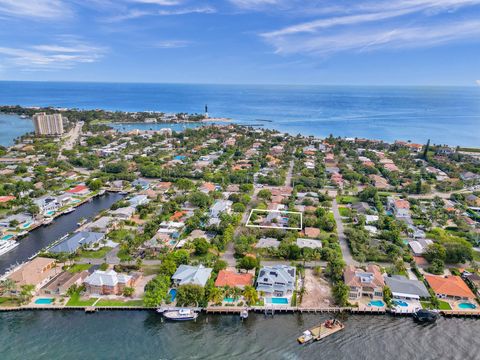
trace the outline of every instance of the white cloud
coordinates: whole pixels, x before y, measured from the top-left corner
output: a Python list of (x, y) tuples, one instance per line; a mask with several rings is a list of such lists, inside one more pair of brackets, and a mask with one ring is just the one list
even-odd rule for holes
[(216, 9), (207, 5), (202, 7), (182, 8), (159, 10), (148, 10), (132, 9), (122, 14), (116, 15), (105, 19), (106, 22), (117, 22), (127, 20), (135, 19), (147, 16), (176, 16), (192, 14), (211, 14), (216, 13)]
[(476, 84), (480, 86), (480, 80), (476, 80)]
[(236, 6), (243, 9), (258, 9), (266, 6), (273, 5), (277, 5), (284, 2), (281, 0), (228, 0)]
[(17, 47), (0, 47), (0, 57), (2, 57), (6, 66), (18, 68), (22, 70), (45, 70), (68, 69), (73, 68), (76, 64), (83, 63), (90, 63), (98, 61), (107, 50), (101, 47), (91, 45), (75, 40), (71, 40), (57, 44), (49, 44), (35, 45), (21, 48)]
[(277, 53), (306, 53), (329, 54), (340, 51), (350, 50), (363, 51), (385, 47), (390, 48), (432, 46), (450, 41), (471, 38), (480, 35), (480, 29), (476, 28), (480, 23), (476, 18), (468, 17), (459, 22), (451, 13), (461, 8), (480, 5), (480, 0), (393, 0), (386, 2), (363, 2), (357, 1), (348, 8), (345, 3), (330, 9), (332, 13), (312, 21), (303, 22), (260, 34), (265, 40), (275, 48)]
[(154, 44), (153, 46), (157, 48), (168, 49), (177, 48), (181, 48), (186, 47), (191, 44), (191, 42), (186, 40), (162, 40), (164, 41), (159, 41)]
[(131, 1), (136, 3), (151, 4), (159, 5), (164, 6), (171, 6), (178, 5), (182, 3), (182, 1), (178, 0), (131, 0)]
[(373, 29), (358, 31), (353, 30), (329, 35), (311, 34), (286, 37), (270, 38), (269, 41), (276, 49), (277, 53), (291, 54), (294, 53), (306, 53), (321, 54), (325, 55), (348, 50), (360, 52), (375, 50), (381, 48), (389, 48), (393, 49), (423, 47), (434, 46), (452, 41), (480, 37), (480, 20), (471, 20), (447, 24), (440, 23), (435, 25), (389, 28)]
[(44, 19), (59, 18), (64, 17), (70, 14), (70, 9), (63, 0), (0, 0), (0, 14), (11, 16)]

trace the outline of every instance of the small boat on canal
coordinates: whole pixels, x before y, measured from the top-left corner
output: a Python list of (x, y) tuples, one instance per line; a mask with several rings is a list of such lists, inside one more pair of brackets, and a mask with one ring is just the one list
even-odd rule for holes
[(307, 330), (305, 330), (301, 336), (296, 339), (300, 344), (304, 344), (315, 341), (318, 341), (335, 333), (339, 331), (344, 329), (344, 325), (339, 321), (335, 319), (330, 319), (332, 320), (327, 320), (321, 324), (317, 326)]
[(414, 313), (413, 317), (414, 321), (418, 322), (419, 323), (435, 323), (438, 317), (438, 313), (433, 311), (431, 311), (424, 309), (419, 309), (418, 311)]
[(165, 319), (173, 321), (185, 321), (196, 320), (198, 316), (198, 313), (197, 313), (191, 309), (187, 308), (180, 308), (182, 309), (175, 310), (163, 311), (163, 312), (159, 309), (158, 308), (157, 312), (162, 313)]

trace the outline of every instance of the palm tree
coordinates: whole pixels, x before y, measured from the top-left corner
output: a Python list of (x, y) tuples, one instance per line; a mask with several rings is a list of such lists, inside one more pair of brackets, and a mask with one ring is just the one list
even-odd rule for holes
[(243, 296), (248, 304), (251, 305), (252, 305), (258, 302), (259, 298), (258, 293), (254, 287), (252, 286), (245, 286), (243, 293)]
[(9, 293), (16, 290), (16, 284), (13, 280), (9, 279), (7, 279), (0, 282), (0, 294), (3, 295)]

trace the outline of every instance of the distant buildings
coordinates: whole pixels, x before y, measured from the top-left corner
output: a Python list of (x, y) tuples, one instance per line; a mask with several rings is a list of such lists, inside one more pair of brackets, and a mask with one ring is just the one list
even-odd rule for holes
[(33, 119), (32, 117), (36, 135), (60, 135), (64, 132), (62, 114), (54, 114), (38, 113), (33, 115)]

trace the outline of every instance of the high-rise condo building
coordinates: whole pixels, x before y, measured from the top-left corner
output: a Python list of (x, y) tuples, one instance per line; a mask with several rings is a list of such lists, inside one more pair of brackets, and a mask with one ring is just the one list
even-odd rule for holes
[(63, 122), (61, 114), (51, 114), (41, 113), (37, 113), (33, 115), (33, 121), (36, 135), (59, 135), (63, 134)]

